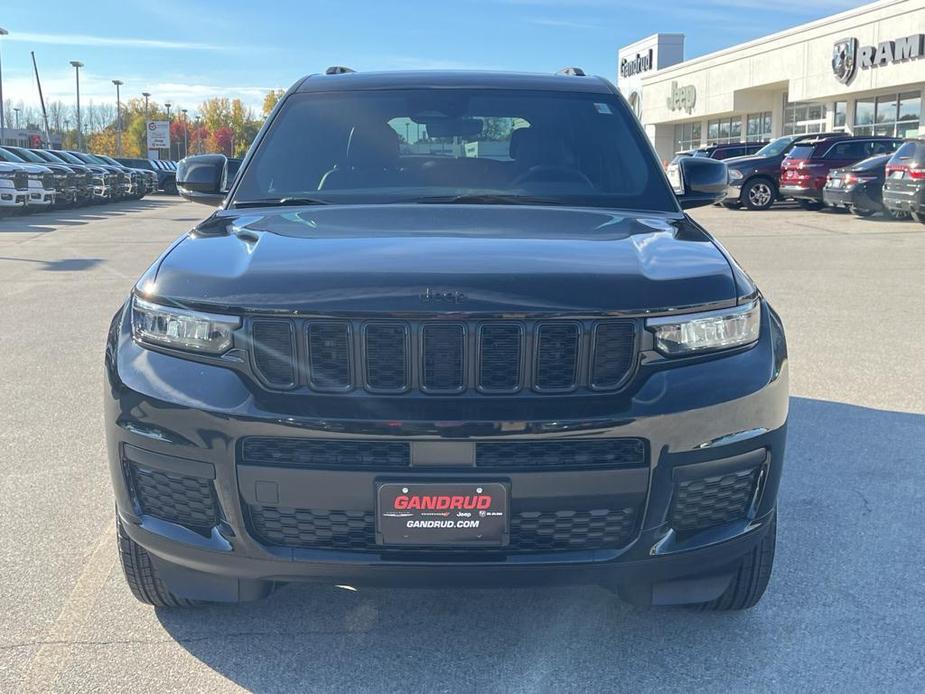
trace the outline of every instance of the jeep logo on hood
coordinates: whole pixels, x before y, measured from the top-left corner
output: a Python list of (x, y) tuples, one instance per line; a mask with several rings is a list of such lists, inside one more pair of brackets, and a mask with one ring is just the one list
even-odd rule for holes
[(436, 290), (427, 288), (420, 296), (422, 302), (427, 303), (451, 303), (456, 304), (464, 302), (467, 297), (462, 291)]

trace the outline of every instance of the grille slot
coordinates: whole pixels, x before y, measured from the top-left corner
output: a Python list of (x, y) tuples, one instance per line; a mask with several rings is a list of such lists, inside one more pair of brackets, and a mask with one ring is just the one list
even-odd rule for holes
[(578, 361), (579, 327), (572, 323), (545, 323), (538, 326), (537, 337), (535, 375), (535, 384), (537, 389), (546, 391), (571, 390), (576, 385)]
[(324, 391), (344, 391), (352, 388), (351, 367), (351, 335), (348, 323), (336, 321), (327, 321), (323, 322), (313, 322), (308, 325), (309, 359), (310, 365), (310, 383), (313, 388)]
[(142, 513), (199, 530), (206, 530), (216, 525), (218, 518), (214, 489), (210, 480), (174, 474), (145, 468), (133, 463), (127, 463), (129, 478), (135, 497), (141, 508)]
[(678, 531), (696, 531), (745, 518), (751, 506), (759, 479), (760, 467), (747, 469), (693, 480), (679, 481), (675, 487), (673, 508), (671, 514), (672, 526)]
[(294, 341), (292, 324), (288, 321), (255, 320), (252, 327), (254, 361), (258, 371), (270, 386), (287, 387), (294, 385), (295, 379)]
[(598, 389), (611, 389), (619, 386), (630, 372), (634, 363), (636, 351), (635, 347), (636, 337), (634, 324), (629, 321), (613, 321), (598, 324), (595, 328), (590, 382), (592, 387)]
[(16, 190), (28, 190), (28, 174), (24, 173), (14, 173), (13, 180), (14, 186)]
[[(618, 509), (530, 511), (514, 513), (511, 519), (510, 545), (500, 548), (465, 548), (465, 554), (528, 553), (575, 550), (617, 549), (631, 541), (635, 532), (637, 515), (633, 507)], [(384, 547), (376, 544), (374, 514), (368, 511), (318, 510), (252, 505), (248, 507), (252, 533), (264, 544), (294, 548), (341, 549), (397, 553), (420, 552), (422, 548), (408, 547)], [(428, 547), (427, 552), (438, 554), (460, 553), (459, 549)]]
[(404, 392), (408, 387), (408, 330), (404, 324), (392, 323), (371, 323), (365, 326), (365, 342), (366, 378), (367, 386), (370, 390), (385, 392)]
[(635, 438), (586, 441), (555, 441), (478, 443), (476, 449), (476, 466), (483, 468), (510, 469), (564, 469), (615, 468), (641, 466), (646, 465), (646, 450), (644, 440)]
[(517, 324), (485, 324), (479, 327), (479, 366), (478, 387), (485, 392), (515, 392), (520, 389), (522, 376), (523, 328)]
[(401, 468), (410, 466), (410, 445), (404, 442), (327, 440), (265, 437), (248, 437), (243, 440), (241, 451), (241, 463), (251, 465), (304, 468), (335, 468), (339, 469), (360, 468)]
[(465, 387), (465, 329), (462, 324), (428, 323), (422, 328), (422, 352), (423, 356), (422, 373), (422, 389), (432, 392), (461, 392)]

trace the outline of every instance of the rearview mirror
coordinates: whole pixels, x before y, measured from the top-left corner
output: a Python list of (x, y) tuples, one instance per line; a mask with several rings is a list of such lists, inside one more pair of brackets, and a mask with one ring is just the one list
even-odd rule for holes
[(724, 162), (708, 158), (692, 157), (682, 157), (677, 162), (670, 165), (666, 171), (667, 175), (682, 209), (687, 209), (721, 202), (726, 196), (728, 177), (727, 167)]
[(227, 158), (221, 154), (209, 154), (186, 157), (177, 164), (176, 182), (179, 193), (184, 198), (191, 201), (216, 206), (220, 205), (224, 199), (226, 190), (224, 186)]

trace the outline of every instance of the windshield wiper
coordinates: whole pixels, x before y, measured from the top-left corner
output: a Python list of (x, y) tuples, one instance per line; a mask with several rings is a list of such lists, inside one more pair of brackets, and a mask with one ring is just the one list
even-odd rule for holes
[(441, 196), (431, 196), (414, 199), (414, 203), (429, 204), (460, 204), (513, 205), (530, 205), (534, 204), (547, 205), (563, 205), (568, 204), (559, 199), (539, 196), (508, 194), (499, 194), (484, 193), (480, 194), (468, 194)]
[(332, 204), (328, 201), (315, 198), (291, 196), (293, 197), (273, 198), (243, 201), (237, 201), (233, 204), (235, 208), (261, 207), (324, 205)]

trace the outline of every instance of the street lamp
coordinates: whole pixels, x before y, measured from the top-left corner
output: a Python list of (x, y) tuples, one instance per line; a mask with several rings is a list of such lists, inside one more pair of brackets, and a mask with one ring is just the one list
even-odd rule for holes
[(14, 111), (16, 120), (15, 121), (15, 125), (16, 129), (20, 129), (20, 113), (22, 109), (18, 107), (14, 107), (13, 109)]
[(80, 92), (79, 69), (85, 65), (79, 61), (73, 60), (69, 64), (75, 68), (76, 88), (76, 95), (77, 99), (76, 106), (76, 111), (78, 138), (78, 150), (82, 152), (84, 148), (81, 121), (80, 98)]
[(181, 109), (181, 113), (183, 114), (184, 143), (184, 159), (188, 154), (188, 126), (187, 109)]
[(123, 84), (123, 82), (119, 80), (112, 80), (112, 84), (116, 86), (117, 104), (117, 150), (118, 156), (122, 157), (122, 122), (120, 96), (120, 88)]
[[(0, 61), (0, 145), (5, 144), (4, 138), (5, 134), (4, 105), (2, 86), (2, 61)], [(0, 37), (8, 35), (8, 31), (0, 26)]]

